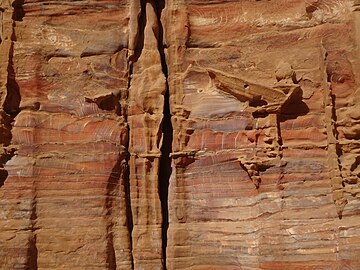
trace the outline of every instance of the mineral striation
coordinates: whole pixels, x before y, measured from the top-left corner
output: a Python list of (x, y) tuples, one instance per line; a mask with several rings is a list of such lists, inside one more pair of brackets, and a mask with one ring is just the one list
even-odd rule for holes
[(63, 269), (70, 270), (155, 270), (168, 269), (201, 270), (360, 269), (360, 0), (70, 0), (56, 1), (34, 0), (0, 0), (0, 269), (9, 270)]

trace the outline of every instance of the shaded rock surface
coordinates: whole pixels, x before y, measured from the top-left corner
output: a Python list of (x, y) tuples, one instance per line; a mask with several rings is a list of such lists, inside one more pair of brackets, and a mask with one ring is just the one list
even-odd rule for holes
[(360, 142), (360, 12), (360, 2), (349, 0), (310, 1), (298, 0), (259, 1), (139, 0), (73, 1), (1, 0), (0, 8), (0, 269), (194, 269), (360, 269)]

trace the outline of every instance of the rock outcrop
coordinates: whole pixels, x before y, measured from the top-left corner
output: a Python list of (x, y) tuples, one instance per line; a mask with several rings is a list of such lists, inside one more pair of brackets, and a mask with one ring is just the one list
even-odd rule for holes
[(149, 269), (220, 269), (360, 269), (360, 87), (360, 2), (352, 0), (203, 1), (195, 0), (92, 0), (84, 1), (0, 0), (0, 269)]

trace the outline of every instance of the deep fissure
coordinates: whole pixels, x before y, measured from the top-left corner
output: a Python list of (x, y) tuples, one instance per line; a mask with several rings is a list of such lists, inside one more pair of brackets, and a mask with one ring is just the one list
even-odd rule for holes
[(164, 98), (163, 117), (161, 129), (163, 138), (162, 141), (162, 145), (160, 149), (161, 153), (160, 163), (158, 175), (158, 191), (161, 204), (162, 220), (162, 225), (161, 229), (162, 233), (162, 247), (163, 269), (166, 269), (166, 258), (167, 236), (167, 232), (169, 223), (168, 204), (168, 193), (169, 181), (172, 170), (171, 165), (171, 159), (170, 155), (172, 151), (173, 130), (171, 121), (170, 102), (170, 97), (168, 81), (168, 69), (166, 61), (164, 39), (163, 37), (164, 33), (161, 18), (161, 14), (165, 7), (165, 0), (154, 1), (148, 0), (140, 0), (141, 9), (141, 13), (138, 19), (138, 30), (136, 38), (136, 45), (134, 54), (129, 57), (130, 65), (130, 73), (132, 73), (132, 63), (136, 62), (141, 55), (144, 45), (144, 31), (147, 21), (146, 8), (146, 4), (150, 3), (156, 12), (158, 24), (157, 46), (161, 61), (162, 72), (165, 77), (165, 89)]
[(159, 175), (159, 195), (161, 203), (162, 213), (162, 250), (164, 262), (164, 269), (166, 269), (166, 258), (167, 236), (167, 232), (169, 224), (168, 201), (168, 194), (169, 182), (172, 171), (171, 163), (171, 159), (170, 155), (172, 151), (173, 127), (172, 129), (169, 101), (169, 91), (167, 90), (164, 97), (165, 102), (164, 107), (164, 115), (162, 128), (163, 136), (163, 144), (161, 148), (161, 155)]
[[(126, 146), (127, 151), (126, 162), (127, 166), (126, 167), (126, 171), (124, 177), (125, 200), (126, 208), (126, 223), (129, 235), (129, 246), (130, 250), (131, 262), (132, 269), (134, 269), (133, 248), (132, 232), (133, 230), (133, 220), (131, 203), (130, 186), (130, 165), (129, 167), (130, 157), (129, 149), (130, 141), (130, 128), (128, 122), (128, 106), (124, 105), (124, 119), (127, 124), (127, 130), (128, 134)], [(131, 79), (133, 72), (133, 65), (131, 60), (129, 56), (128, 63), (128, 83), (125, 96), (125, 100), (127, 100), (129, 96), (129, 91), (131, 84)]]
[(158, 42), (158, 50), (160, 55), (162, 70), (166, 80), (166, 87), (164, 97), (163, 120), (162, 124), (163, 142), (161, 149), (161, 154), (159, 174), (159, 195), (161, 203), (162, 215), (162, 252), (164, 263), (164, 269), (166, 270), (166, 262), (167, 234), (169, 223), (168, 198), (168, 193), (170, 177), (172, 172), (171, 161), (170, 155), (172, 151), (173, 129), (171, 121), (170, 100), (170, 96), (168, 80), (168, 70), (165, 53), (164, 37), (164, 32), (161, 20), (161, 16), (162, 12), (165, 7), (165, 0), (160, 0), (155, 2), (155, 5), (157, 14), (159, 31)]
[[(13, 123), (16, 117), (20, 111), (20, 103), (21, 99), (19, 87), (15, 79), (15, 73), (13, 65), (13, 55), (14, 45), (13, 43), (15, 38), (14, 33), (14, 29), (15, 23), (13, 20), (12, 25), (12, 33), (10, 39), (10, 44), (8, 53), (8, 57), (6, 80), (6, 94), (4, 102), (0, 112), (0, 120), (3, 127), (0, 127), (0, 143), (2, 143), (4, 147), (4, 153), (0, 153), (0, 187), (4, 184), (8, 176), (8, 172), (4, 168), (6, 162), (10, 160), (14, 156), (16, 152), (16, 148), (11, 145), (12, 137), (12, 133)], [(13, 13), (16, 14), (16, 8)]]

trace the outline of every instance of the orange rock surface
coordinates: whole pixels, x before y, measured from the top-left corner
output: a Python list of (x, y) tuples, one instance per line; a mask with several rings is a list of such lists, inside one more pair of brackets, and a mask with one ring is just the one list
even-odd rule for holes
[(179, 269), (197, 270), (360, 269), (360, 32), (360, 2), (356, 0), (226, 0), (93, 0), (83, 1), (1, 0), (0, 8), (0, 269), (142, 270)]

